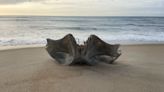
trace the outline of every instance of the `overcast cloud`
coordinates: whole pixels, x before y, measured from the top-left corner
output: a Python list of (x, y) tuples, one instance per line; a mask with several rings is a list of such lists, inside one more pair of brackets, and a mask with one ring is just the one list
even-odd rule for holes
[(67, 15), (73, 16), (71, 15), (79, 16), (77, 15), (84, 16), (82, 15), (89, 16), (109, 16), (134, 16), (164, 16), (164, 0), (0, 0), (0, 15), (4, 15), (7, 14), (11, 15), (13, 14), (18, 15), (16, 14), (27, 15), (25, 14), (32, 15)]

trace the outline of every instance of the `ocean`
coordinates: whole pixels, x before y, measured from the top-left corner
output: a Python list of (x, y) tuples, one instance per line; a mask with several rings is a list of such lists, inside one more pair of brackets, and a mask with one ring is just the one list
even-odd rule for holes
[(78, 43), (80, 44), (84, 41), (90, 36), (88, 35), (94, 34), (98, 36), (105, 41), (109, 43), (131, 44), (140, 43), (164, 43), (164, 17), (102, 17), (68, 17), (46, 16), (0, 16), (0, 46), (4, 46), (23, 45), (44, 44), (46, 44), (46, 38), (59, 39), (66, 35), (66, 34), (70, 33), (74, 35)]

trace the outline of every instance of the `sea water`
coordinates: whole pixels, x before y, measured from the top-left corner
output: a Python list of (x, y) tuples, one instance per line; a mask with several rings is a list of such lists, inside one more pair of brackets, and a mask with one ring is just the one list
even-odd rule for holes
[(123, 44), (130, 43), (132, 44), (137, 43), (164, 43), (164, 17), (111, 17), (80, 17), (76, 17), (50, 16), (0, 16), (0, 46), (22, 45), (37, 44), (46, 44), (46, 38), (56, 39), (60, 39), (64, 36), (69, 33), (73, 34), (78, 43), (81, 43), (86, 40), (92, 34), (94, 34), (98, 36), (105, 41), (109, 43), (119, 43)]

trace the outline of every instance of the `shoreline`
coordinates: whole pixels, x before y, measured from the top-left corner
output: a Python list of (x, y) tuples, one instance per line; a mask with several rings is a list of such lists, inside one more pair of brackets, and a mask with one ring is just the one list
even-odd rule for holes
[[(44, 47), (47, 45), (45, 44), (32, 44), (28, 45), (10, 45), (12, 46), (8, 45), (2, 46), (4, 45), (1, 46), (0, 44), (0, 51), (2, 50), (6, 50), (19, 49), (28, 48), (32, 48), (36, 47), (34, 48), (40, 47)], [(119, 44), (122, 46), (135, 46), (148, 45), (164, 45), (164, 42), (150, 42), (152, 43), (149, 42), (141, 43), (137, 42), (139, 43), (133, 42), (135, 43), (130, 42), (132, 43), (128, 42), (130, 43)], [(112, 43), (111, 41), (111, 44), (118, 44), (116, 43)]]
[(0, 46), (0, 51), (3, 50), (7, 50), (18, 49), (31, 48), (44, 47), (46, 45), (39, 44), (36, 44), (32, 45), (21, 45), (7, 46)]

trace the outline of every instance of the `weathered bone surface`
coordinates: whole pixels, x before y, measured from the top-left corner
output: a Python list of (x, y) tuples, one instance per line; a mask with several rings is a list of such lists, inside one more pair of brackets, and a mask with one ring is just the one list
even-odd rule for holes
[(72, 34), (68, 34), (63, 38), (59, 40), (57, 40), (47, 39), (47, 43), (46, 48), (51, 57), (55, 59), (58, 63), (66, 65), (70, 65), (78, 63), (85, 63), (90, 65), (94, 65), (98, 63), (98, 62), (113, 63), (121, 54), (118, 50), (118, 49), (120, 45), (118, 44), (113, 45), (106, 43), (100, 39), (100, 38), (95, 35), (91, 35), (88, 39), (84, 44), (85, 45), (79, 45), (77, 44), (75, 39)]

